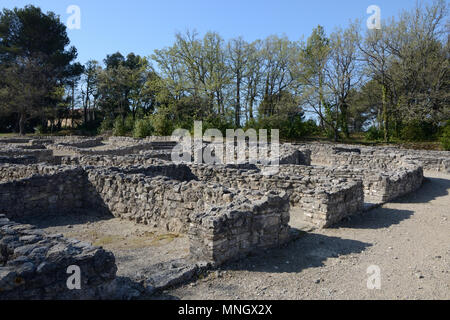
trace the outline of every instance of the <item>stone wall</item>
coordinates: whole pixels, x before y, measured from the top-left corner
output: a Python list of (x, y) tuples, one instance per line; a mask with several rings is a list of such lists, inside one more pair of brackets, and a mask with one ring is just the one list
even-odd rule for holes
[(198, 260), (218, 265), (224, 262), (244, 257), (250, 252), (282, 245), (289, 239), (289, 203), (288, 196), (284, 193), (267, 193), (258, 200), (251, 200), (243, 198), (237, 198), (231, 203), (224, 206), (212, 208), (196, 216), (190, 226), (189, 233), (191, 255)]
[(103, 145), (103, 138), (99, 137), (95, 138), (88, 138), (80, 140), (75, 140), (69, 141), (71, 140), (63, 141), (59, 141), (58, 144), (64, 146), (72, 147), (77, 148), (90, 148), (99, 146)]
[(361, 181), (353, 181), (346, 179), (330, 179), (325, 176), (281, 174), (270, 176), (265, 176), (261, 174), (259, 170), (234, 169), (227, 166), (212, 166), (189, 164), (193, 174), (197, 176), (199, 180), (213, 182), (238, 190), (246, 189), (251, 190), (272, 191), (270, 190), (286, 191), (290, 197), (290, 201), (292, 213), (301, 214), (305, 220), (319, 227), (327, 227), (346, 216), (358, 213), (363, 208), (363, 187)]
[[(308, 144), (296, 144), (295, 147), (304, 149), (305, 148), (312, 150), (311, 161), (317, 164), (334, 165), (336, 164), (335, 159), (336, 155), (343, 154), (357, 154), (366, 155), (372, 157), (383, 157), (388, 154), (406, 159), (412, 160), (420, 163), (424, 170), (450, 173), (450, 151), (419, 150), (405, 149), (393, 147), (373, 147), (353, 145), (344, 145), (316, 143), (312, 143)], [(350, 164), (348, 163), (340, 163), (343, 164)]]
[[(39, 171), (32, 176), (18, 180), (0, 183), (0, 213), (4, 214), (11, 219), (20, 219), (32, 215), (61, 214), (73, 212), (85, 208), (86, 203), (84, 203), (86, 186), (86, 173), (80, 168), (69, 168), (49, 167), (47, 175), (45, 171), (45, 167), (34, 166), (28, 170), (28, 166), (24, 166), (23, 171), (16, 170), (22, 174), (30, 174), (33, 168)], [(17, 175), (13, 174), (13, 179), (21, 178)], [(6, 171), (0, 171), (2, 175), (6, 175)], [(12, 166), (17, 169), (21, 166)], [(10, 171), (7, 175), (12, 175)]]
[[(193, 225), (204, 222), (198, 217), (209, 216), (216, 212), (221, 212), (221, 218), (231, 216), (224, 224), (215, 224), (213, 230), (214, 236), (231, 237), (234, 232), (240, 232), (236, 239), (244, 241), (239, 249), (233, 247), (234, 240), (230, 238), (228, 252), (224, 255), (225, 245), (216, 243), (208, 250), (212, 257), (222, 257), (214, 263), (221, 263), (228, 259), (245, 255), (250, 251), (260, 247), (276, 246), (286, 238), (289, 215), (289, 199), (286, 195), (281, 201), (274, 192), (269, 200), (259, 191), (249, 189), (235, 190), (217, 184), (198, 181), (186, 165), (169, 164), (156, 166), (101, 169), (97, 167), (54, 167), (39, 165), (24, 166), (16, 165), (0, 171), (9, 182), (0, 183), (0, 213), (6, 214), (10, 218), (19, 220), (31, 215), (64, 214), (88, 209), (141, 223), (148, 224), (156, 228), (173, 232), (189, 233), (193, 248), (205, 239), (194, 239), (193, 234), (201, 231)], [(207, 257), (193, 249), (193, 259), (203, 259)], [(255, 216), (246, 224), (240, 224), (250, 212)], [(243, 211), (241, 205), (250, 202), (255, 204)], [(240, 225), (241, 229), (229, 230), (227, 228)], [(270, 202), (267, 208), (265, 202)], [(274, 219), (275, 214), (280, 219)], [(281, 203), (280, 208), (275, 206)]]
[(34, 164), (38, 162), (38, 159), (34, 156), (18, 156), (12, 157), (0, 156), (0, 164)]
[(52, 150), (40, 149), (26, 149), (7, 146), (9, 147), (4, 147), (0, 148), (0, 156), (7, 157), (18, 157), (29, 156), (34, 157), (36, 158), (38, 162), (51, 162), (53, 159), (53, 152)]
[[(117, 269), (114, 256), (112, 253), (86, 243), (71, 239), (66, 239), (59, 235), (47, 236), (41, 231), (29, 225), (18, 224), (7, 219), (4, 215), (0, 215), (0, 300), (49, 299), (102, 299), (111, 297)], [(67, 279), (72, 274), (67, 273), (68, 267), (74, 265), (80, 267), (81, 283), (81, 289), (70, 290), (67, 286)]]
[(389, 201), (413, 191), (417, 190), (421, 185), (423, 180), (423, 172), (421, 166), (413, 165), (409, 168), (407, 163), (405, 166), (393, 171), (385, 171), (373, 169), (356, 168), (352, 166), (329, 167), (313, 166), (292, 166), (290, 165), (280, 166), (280, 172), (287, 175), (322, 176), (327, 177), (331, 180), (337, 178), (343, 178), (356, 181), (362, 181), (364, 189), (364, 201), (370, 203), (383, 203)]
[[(116, 167), (141, 166), (159, 164), (166, 162), (160, 160), (166, 160), (166, 155), (161, 151), (154, 151), (156, 155), (152, 153), (147, 153), (139, 155), (113, 156), (99, 156), (101, 155), (93, 156), (84, 155), (82, 156), (67, 156), (59, 157), (59, 163), (65, 165), (72, 165), (93, 166)], [(161, 157), (158, 157), (158, 154), (161, 154)]]
[[(168, 231), (185, 233), (194, 215), (200, 210), (205, 210), (212, 206), (232, 201), (233, 195), (226, 188), (215, 185), (209, 185), (192, 180), (188, 181), (181, 181), (162, 176), (147, 176), (143, 174), (133, 174), (111, 170), (89, 170), (88, 177), (93, 190), (90, 194), (100, 195), (90, 200), (94, 207), (104, 206), (107, 211), (118, 217), (150, 225), (156, 228)], [(97, 198), (101, 203), (94, 203)]]
[(63, 144), (55, 144), (47, 146), (49, 149), (61, 151), (68, 152), (79, 155), (99, 155), (118, 156), (122, 156), (132, 154), (138, 154), (142, 151), (149, 150), (155, 150), (166, 149), (166, 144), (162, 145), (156, 142), (143, 142), (134, 145), (120, 146), (114, 146), (106, 148), (99, 149), (91, 148), (82, 148), (71, 145)]

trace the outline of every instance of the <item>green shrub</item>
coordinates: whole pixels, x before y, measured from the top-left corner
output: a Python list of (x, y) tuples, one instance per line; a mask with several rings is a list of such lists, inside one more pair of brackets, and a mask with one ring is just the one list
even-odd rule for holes
[(310, 119), (305, 122), (304, 123), (304, 135), (309, 136), (320, 134), (320, 129), (316, 122), (312, 119)]
[(133, 137), (136, 138), (144, 138), (152, 135), (154, 131), (151, 120), (150, 118), (146, 118), (142, 119), (136, 120), (134, 127), (133, 133)]
[(406, 141), (430, 141), (436, 139), (437, 127), (431, 123), (426, 121), (411, 121), (406, 124), (402, 129), (400, 133), (400, 138)]
[(226, 130), (229, 129), (235, 129), (235, 128), (234, 124), (230, 121), (223, 117), (213, 117), (206, 119), (203, 121), (202, 128), (204, 132), (209, 129), (217, 129), (222, 132), (222, 133), (225, 137), (226, 134)]
[(116, 136), (126, 136), (133, 132), (134, 126), (134, 121), (132, 116), (130, 113), (124, 120), (121, 115), (117, 117), (114, 122), (113, 129), (113, 135)]
[(113, 129), (114, 125), (114, 121), (112, 118), (108, 117), (106, 117), (101, 123), (98, 131), (99, 131), (100, 135), (101, 134), (105, 133)]
[(113, 127), (113, 135), (116, 136), (122, 136), (126, 135), (126, 128), (124, 120), (123, 120), (120, 116), (115, 119)]
[(420, 141), (424, 140), (424, 135), (423, 131), (421, 127), (418, 123), (409, 123), (401, 130), (401, 134), (400, 135), (401, 139), (408, 141)]
[(175, 128), (175, 124), (173, 122), (169, 117), (169, 115), (167, 111), (162, 109), (157, 113), (151, 116), (151, 123), (154, 130), (155, 135), (162, 136), (171, 136)]
[(441, 135), (440, 141), (443, 149), (447, 151), (450, 151), (450, 119), (446, 124), (443, 130), (442, 137)]
[(383, 130), (379, 130), (376, 126), (372, 126), (366, 131), (365, 135), (365, 139), (369, 141), (375, 141), (380, 140), (384, 138), (384, 134)]

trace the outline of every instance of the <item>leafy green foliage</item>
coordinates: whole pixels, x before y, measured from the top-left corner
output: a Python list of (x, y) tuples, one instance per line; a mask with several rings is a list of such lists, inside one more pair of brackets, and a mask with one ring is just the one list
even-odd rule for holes
[(113, 127), (113, 135), (116, 136), (126, 136), (132, 133), (132, 132), (134, 128), (134, 121), (132, 116), (130, 113), (124, 120), (123, 117), (119, 116), (115, 119)]
[(103, 134), (108, 132), (112, 130), (113, 130), (114, 126), (114, 120), (111, 118), (110, 117), (106, 117), (101, 123), (98, 131), (99, 131), (100, 134)]
[(154, 131), (155, 135), (164, 136), (170, 136), (175, 129), (174, 123), (170, 117), (170, 113), (165, 109), (163, 109), (158, 111), (157, 113), (152, 115), (151, 118), (151, 123), (154, 129)]
[(145, 119), (140, 119), (136, 120), (134, 127), (133, 133), (133, 137), (136, 138), (144, 138), (152, 135), (154, 131), (154, 130), (151, 119), (149, 118), (143, 118)]
[(400, 136), (403, 140), (408, 141), (430, 141), (435, 139), (435, 135), (437, 132), (437, 127), (430, 122), (422, 121), (410, 121), (402, 128)]
[(81, 73), (82, 69), (78, 63), (71, 64), (78, 54), (74, 47), (66, 48), (70, 42), (66, 31), (66, 27), (56, 14), (50, 12), (46, 14), (38, 7), (28, 5), (23, 8), (5, 9), (0, 13), (0, 71), (2, 75), (0, 79), (0, 99), (8, 102), (0, 105), (5, 113), (18, 115), (18, 125), (21, 135), (25, 133), (26, 124), (29, 120), (49, 113), (54, 115), (61, 106), (64, 95), (53, 94), (65, 84), (74, 76)]
[(442, 135), (440, 139), (441, 144), (443, 149), (449, 151), (450, 151), (450, 120), (448, 120), (443, 130)]
[(372, 126), (366, 131), (365, 135), (365, 139), (369, 141), (377, 141), (383, 139), (384, 135), (384, 131), (383, 130), (379, 130), (377, 127), (373, 126)]
[[(360, 33), (355, 22), (330, 34), (319, 25), (305, 41), (291, 41), (287, 37), (269, 36), (265, 39), (248, 42), (241, 38), (225, 40), (217, 32), (208, 32), (201, 37), (195, 32), (177, 33), (171, 46), (156, 51), (148, 58), (131, 53), (124, 55), (118, 52), (105, 56), (103, 68), (99, 62), (91, 60), (82, 66), (72, 62), (76, 56), (76, 48), (70, 47), (65, 25), (54, 13), (45, 13), (33, 6), (0, 12), (0, 131), (31, 130), (39, 124), (49, 132), (60, 130), (64, 120), (71, 120), (73, 130), (145, 137), (151, 134), (170, 135), (176, 127), (192, 131), (194, 121), (203, 120), (203, 129), (216, 128), (224, 133), (228, 128), (279, 129), (281, 139), (300, 139), (309, 135), (325, 135), (334, 141), (361, 131), (369, 125), (374, 125), (365, 134), (367, 141), (386, 140), (390, 138), (417, 141), (438, 139), (437, 126), (450, 116), (448, 100), (450, 91), (449, 42), (441, 36), (449, 6), (442, 0), (429, 5), (416, 4), (416, 8), (386, 22), (382, 32)], [(314, 120), (305, 121), (305, 114), (313, 114)]]

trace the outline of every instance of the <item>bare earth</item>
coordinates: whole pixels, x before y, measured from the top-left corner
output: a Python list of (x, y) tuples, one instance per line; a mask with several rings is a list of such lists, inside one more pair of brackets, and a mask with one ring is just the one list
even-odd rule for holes
[(63, 215), (24, 221), (37, 226), (49, 234), (54, 234), (61, 233), (67, 238), (71, 238), (91, 243), (96, 246), (100, 246), (113, 252), (115, 256), (118, 269), (117, 275), (134, 278), (138, 277), (144, 269), (155, 264), (185, 257), (189, 254), (189, 242), (185, 235), (157, 232), (153, 229), (145, 225), (137, 224), (133, 222), (110, 217), (95, 216), (95, 214), (74, 214), (69, 216)]
[[(417, 192), (343, 222), (332, 229), (316, 230), (305, 235), (285, 248), (269, 251), (264, 255), (250, 257), (244, 260), (223, 266), (221, 271), (213, 272), (191, 284), (165, 291), (159, 298), (190, 299), (450, 299), (450, 175), (426, 173), (427, 179)], [(381, 289), (367, 289), (367, 281), (370, 276), (367, 272), (367, 268), (372, 265), (380, 266), (381, 274)]]

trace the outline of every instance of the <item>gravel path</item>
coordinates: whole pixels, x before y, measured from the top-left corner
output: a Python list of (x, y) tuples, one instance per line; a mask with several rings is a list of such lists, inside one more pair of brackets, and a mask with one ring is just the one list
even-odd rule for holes
[[(265, 255), (253, 256), (241, 261), (224, 265), (220, 271), (212, 272), (206, 277), (188, 285), (166, 291), (160, 298), (199, 299), (450, 299), (450, 175), (427, 173), (427, 178), (422, 187), (417, 192), (343, 222), (331, 229), (316, 230), (305, 235), (298, 240), (281, 249), (270, 250)], [(367, 289), (367, 281), (370, 276), (367, 272), (367, 268), (373, 265), (378, 266), (381, 274), (381, 289)]]

